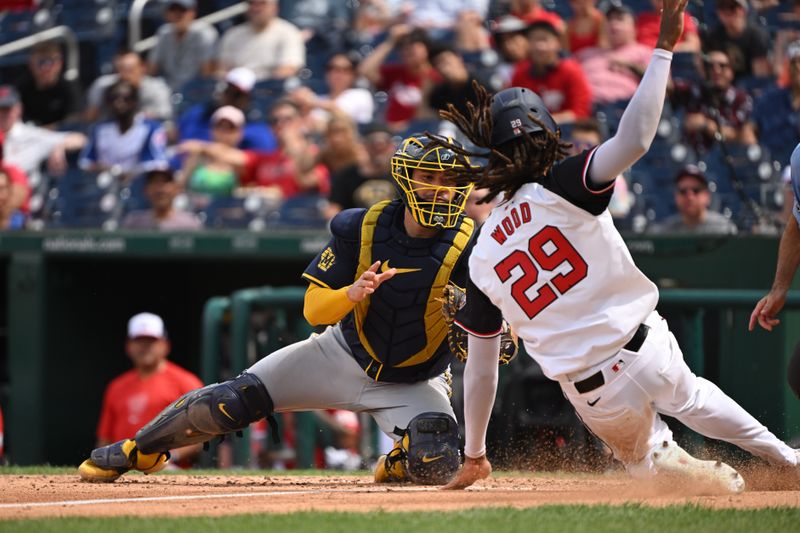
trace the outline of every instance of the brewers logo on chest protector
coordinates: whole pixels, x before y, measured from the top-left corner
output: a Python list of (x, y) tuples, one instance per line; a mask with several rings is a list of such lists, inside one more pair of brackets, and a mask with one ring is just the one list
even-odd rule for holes
[(402, 229), (404, 206), (398, 201), (379, 203), (367, 211), (361, 225), (358, 265), (354, 279), (358, 279), (374, 262), (380, 260), (382, 270), (397, 268), (397, 274), (385, 283), (373, 294), (358, 304), (342, 323), (344, 333), (356, 358), (370, 376), (379, 381), (415, 381), (438, 374), (446, 368), (451, 359), (446, 343), (447, 326), (441, 311), (441, 304), (437, 301), (461, 259), (467, 258), (474, 226), (472, 220), (463, 217), (454, 228), (442, 230), (435, 238), (419, 239), (409, 237)]

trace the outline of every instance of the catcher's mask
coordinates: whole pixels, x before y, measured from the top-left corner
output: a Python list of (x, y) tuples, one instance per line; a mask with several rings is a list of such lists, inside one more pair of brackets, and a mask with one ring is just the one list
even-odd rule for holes
[[(430, 172), (451, 172), (464, 167), (464, 163), (469, 164), (469, 158), (457, 156), (451, 149), (439, 146), (431, 146), (432, 138), (425, 135), (415, 134), (405, 139), (391, 160), (392, 175), (404, 203), (417, 223), (426, 227), (452, 228), (457, 224), (459, 216), (464, 210), (465, 204), (473, 185), (453, 186), (437, 185), (421, 179), (414, 179), (414, 170), (418, 169)], [(459, 144), (449, 136), (445, 141), (455, 144)]]
[(492, 97), (490, 110), (493, 124), (491, 143), (494, 147), (514, 139), (526, 133), (533, 134), (543, 131), (542, 127), (531, 119), (529, 115), (533, 116), (544, 124), (549, 131), (555, 134), (559, 132), (558, 125), (548, 111), (539, 95), (529, 89), (517, 87), (512, 87), (499, 92)]

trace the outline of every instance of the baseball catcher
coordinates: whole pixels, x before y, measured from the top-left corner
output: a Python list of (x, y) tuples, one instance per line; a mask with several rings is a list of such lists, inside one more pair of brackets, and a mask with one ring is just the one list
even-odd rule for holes
[(458, 427), (449, 399), (448, 368), (453, 358), (448, 341), (449, 326), (440, 309), (447, 283), (465, 286), (467, 261), (475, 235), (473, 221), (462, 214), (472, 185), (456, 185), (451, 178), (455, 170), (470, 164), (468, 159), (438, 144), (428, 135), (415, 135), (405, 139), (392, 158), (392, 174), (400, 199), (366, 208), (341, 211), (331, 222), (332, 238), (302, 274), (308, 284), (303, 313), (311, 325), (331, 324), (323, 333), (284, 348), (260, 360), (235, 379), (201, 388), (184, 395), (138, 432), (135, 437), (93, 451), (78, 472), (87, 481), (113, 481), (131, 468), (151, 473), (165, 466), (168, 450), (242, 430), (252, 422), (278, 412), (333, 408), (368, 412), (384, 432), (397, 440), (392, 451), (379, 459), (375, 472), (376, 482), (403, 481), (438, 485), (451, 480), (460, 465)]

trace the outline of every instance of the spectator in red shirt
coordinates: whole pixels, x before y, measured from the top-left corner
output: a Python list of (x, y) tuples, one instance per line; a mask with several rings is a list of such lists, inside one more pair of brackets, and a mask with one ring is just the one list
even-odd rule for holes
[(564, 22), (558, 14), (544, 9), (540, 4), (539, 0), (510, 0), (510, 14), (530, 24), (537, 22), (547, 22), (554, 26), (558, 31), (559, 35), (563, 35), (566, 28)]
[(540, 21), (531, 25), (528, 31), (528, 35), (531, 47), (529, 59), (518, 63), (512, 76), (511, 85), (528, 88), (534, 91), (540, 96), (555, 120), (559, 123), (569, 123), (581, 118), (589, 118), (591, 111), (591, 89), (579, 63), (572, 59), (560, 57), (561, 43), (559, 30), (548, 22)]
[[(440, 81), (440, 77), (429, 61), (430, 42), (426, 31), (399, 24), (392, 27), (387, 39), (376, 47), (359, 65), (359, 73), (370, 81), (377, 89), (388, 92), (388, 103), (384, 120), (394, 131), (401, 131), (416, 117), (418, 109), (424, 100), (424, 96), (432, 85)], [(395, 47), (399, 47), (400, 63), (384, 63)]]
[[(97, 434), (97, 447), (102, 446), (131, 437), (144, 425), (156, 416), (172, 402), (187, 392), (202, 387), (200, 379), (190, 372), (167, 360), (171, 347), (161, 317), (150, 313), (139, 313), (131, 318), (128, 324), (128, 339), (126, 343), (126, 351), (133, 364), (132, 368), (111, 381), (105, 390)], [(171, 451), (172, 462), (181, 462), (196, 454), (201, 446), (197, 445)]]
[(325, 166), (317, 162), (319, 148), (309, 140), (299, 108), (295, 103), (287, 99), (282, 99), (277, 102), (270, 111), (270, 122), (278, 142), (278, 148), (270, 152), (242, 150), (220, 143), (200, 141), (186, 141), (179, 146), (178, 151), (184, 154), (198, 155), (235, 166), (239, 174), (239, 182), (241, 186), (268, 188), (279, 196), (285, 198), (308, 192), (316, 192), (326, 196), (329, 191), (329, 174)]
[[(649, 11), (641, 12), (636, 19), (636, 28), (637, 40), (641, 43), (655, 49), (660, 29), (660, 14), (663, 4), (662, 0), (651, 0), (653, 9)], [(675, 52), (699, 52), (701, 48), (701, 43), (697, 26), (688, 12), (684, 13), (684, 28), (683, 33), (674, 49)]]
[(4, 171), (10, 181), (10, 189), (8, 203), (10, 209), (14, 210), (19, 209), (23, 214), (28, 214), (29, 210), (30, 187), (27, 176), (19, 167), (3, 161), (3, 147), (5, 134), (0, 129), (0, 170)]
[(567, 40), (568, 48), (573, 54), (582, 49), (598, 47), (602, 48), (607, 47), (606, 30), (606, 19), (601, 11), (596, 6), (595, 0), (569, 0), (573, 15), (567, 24)]

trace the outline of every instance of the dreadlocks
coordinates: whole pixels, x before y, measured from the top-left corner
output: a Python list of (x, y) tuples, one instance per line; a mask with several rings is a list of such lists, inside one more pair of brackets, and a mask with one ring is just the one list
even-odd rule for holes
[(482, 85), (473, 80), (473, 87), (477, 96), (477, 106), (467, 101), (467, 117), (460, 113), (452, 104), (448, 104), (447, 109), (440, 111), (441, 118), (453, 122), (474, 145), (488, 151), (478, 152), (471, 151), (443, 140), (437, 141), (461, 156), (468, 157), (488, 158), (487, 164), (482, 167), (465, 166), (454, 179), (461, 185), (466, 182), (474, 183), (476, 188), (486, 188), (489, 192), (479, 203), (489, 202), (502, 193), (508, 200), (525, 184), (535, 180), (549, 172), (554, 163), (565, 158), (571, 145), (560, 140), (560, 131), (553, 132), (542, 122), (533, 115), (527, 115), (531, 120), (541, 127), (541, 131), (533, 133), (524, 132), (519, 137), (496, 146), (491, 143), (493, 126), (491, 110), (492, 97)]

